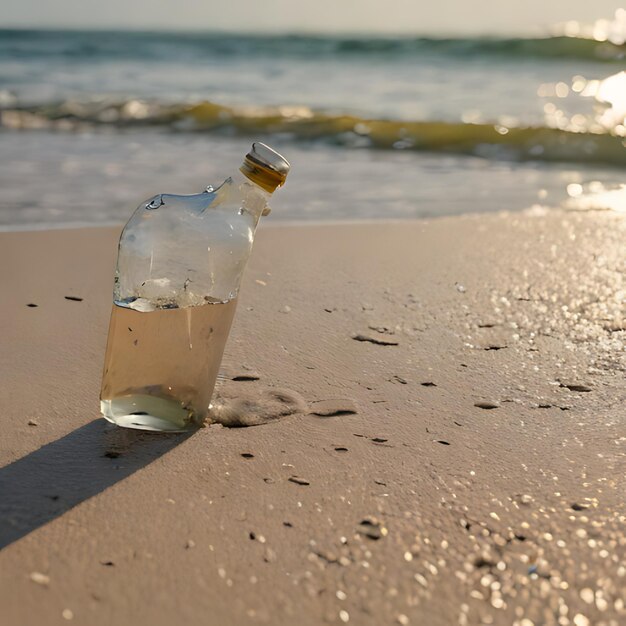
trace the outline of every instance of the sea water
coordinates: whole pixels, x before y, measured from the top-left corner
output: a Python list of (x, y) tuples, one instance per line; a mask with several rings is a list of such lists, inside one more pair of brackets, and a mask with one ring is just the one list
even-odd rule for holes
[(116, 223), (128, 219), (128, 204), (154, 193), (155, 178), (160, 189), (188, 190), (219, 179), (254, 139), (265, 139), (307, 167), (297, 167), (281, 195), (273, 201), (274, 220), (337, 220), (407, 218), (484, 211), (519, 210), (533, 205), (566, 206), (600, 190), (601, 207), (621, 192), (626, 155), (624, 133), (626, 43), (617, 21), (611, 30), (566, 35), (547, 29), (541, 36), (445, 37), (427, 36), (265, 35), (226, 33), (164, 33), (0, 30), (0, 188), (0, 229)]
[(222, 356), (237, 304), (235, 297), (227, 302), (177, 308), (164, 308), (142, 311), (118, 304), (113, 305), (101, 393), (101, 410), (106, 419), (121, 426), (145, 430), (166, 431), (180, 431), (199, 426), (207, 417)]

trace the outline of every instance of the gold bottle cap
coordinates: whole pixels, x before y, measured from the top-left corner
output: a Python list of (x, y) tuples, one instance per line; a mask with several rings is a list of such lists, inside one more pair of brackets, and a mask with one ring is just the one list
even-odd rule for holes
[(271, 193), (284, 184), (290, 169), (290, 164), (284, 157), (263, 143), (254, 142), (251, 150), (246, 156), (240, 170), (245, 176), (265, 190)]

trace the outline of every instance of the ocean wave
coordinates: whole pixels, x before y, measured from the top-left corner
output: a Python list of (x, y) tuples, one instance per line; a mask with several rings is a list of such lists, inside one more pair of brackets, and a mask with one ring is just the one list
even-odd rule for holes
[(98, 59), (129, 59), (146, 61), (219, 59), (255, 55), (281, 58), (366, 57), (402, 58), (439, 56), (456, 58), (460, 60), (479, 57), (530, 58), (618, 62), (626, 59), (626, 45), (622, 41), (564, 34), (542, 37), (468, 37), (464, 38), (359, 36), (295, 35), (270, 35), (223, 33), (195, 33), (13, 30), (0, 29), (0, 59), (35, 59), (66, 58), (79, 61), (92, 61)]
[(626, 138), (608, 133), (594, 132), (576, 132), (543, 126), (525, 127), (508, 127), (497, 124), (436, 121), (411, 121), (376, 119), (314, 111), (306, 107), (230, 107), (206, 101), (192, 104), (172, 104), (135, 100), (120, 102), (87, 102), (71, 101), (34, 107), (17, 107), (0, 109), (0, 128), (18, 130), (80, 131), (100, 127), (111, 129), (154, 128), (178, 132), (207, 132), (245, 136), (278, 136), (284, 140), (303, 141), (319, 141), (343, 147), (366, 149), (412, 150), (473, 155), (493, 159), (591, 164), (626, 165)]
[(436, 54), (461, 58), (487, 56), (522, 58), (568, 59), (602, 61), (618, 61), (626, 58), (626, 46), (606, 41), (598, 41), (590, 38), (566, 36), (559, 36), (532, 38), (495, 38), (489, 37), (467, 38), (427, 38), (405, 39), (346, 39), (336, 43), (336, 52), (351, 53), (396, 54), (400, 55), (423, 54)]

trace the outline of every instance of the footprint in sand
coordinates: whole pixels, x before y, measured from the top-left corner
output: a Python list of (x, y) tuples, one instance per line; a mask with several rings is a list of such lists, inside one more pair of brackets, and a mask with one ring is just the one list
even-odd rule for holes
[(255, 386), (247, 391), (240, 386), (225, 386), (219, 390), (212, 406), (208, 422), (221, 424), (226, 427), (245, 427), (263, 425), (294, 414), (306, 414), (309, 410), (307, 404), (300, 394), (291, 390), (279, 389), (259, 388)]

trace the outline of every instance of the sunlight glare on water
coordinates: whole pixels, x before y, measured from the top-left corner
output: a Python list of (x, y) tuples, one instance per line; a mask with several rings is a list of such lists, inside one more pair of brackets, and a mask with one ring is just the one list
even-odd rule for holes
[(621, 72), (611, 76), (600, 82), (596, 96), (596, 101), (610, 105), (597, 119), (602, 126), (620, 136), (626, 136), (626, 71)]
[(584, 132), (600, 134), (605, 133), (620, 137), (626, 136), (626, 71), (622, 71), (602, 79), (587, 79), (580, 75), (573, 76), (569, 85), (564, 82), (540, 85), (537, 91), (537, 95), (548, 100), (544, 105), (545, 122), (549, 127), (579, 133)]
[(626, 185), (622, 185), (612, 188), (608, 188), (599, 181), (593, 181), (585, 185), (575, 183), (567, 185), (567, 192), (569, 197), (564, 204), (566, 208), (578, 210), (611, 210), (626, 214)]
[(576, 37), (592, 39), (601, 42), (609, 42), (618, 46), (626, 44), (626, 9), (620, 8), (616, 10), (614, 19), (599, 19), (590, 25), (586, 25), (576, 20), (571, 20), (555, 28), (555, 34), (562, 34), (569, 37)]

